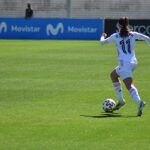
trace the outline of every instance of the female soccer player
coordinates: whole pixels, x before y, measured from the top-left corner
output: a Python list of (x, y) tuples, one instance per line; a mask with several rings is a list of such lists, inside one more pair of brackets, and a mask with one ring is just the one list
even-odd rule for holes
[(136, 39), (140, 40), (144, 40), (148, 42), (149, 46), (150, 44), (150, 38), (147, 36), (137, 32), (134, 32), (130, 31), (129, 26), (129, 19), (126, 17), (122, 17), (124, 18), (120, 18), (117, 24), (118, 32), (115, 33), (110, 36), (111, 37), (106, 38), (108, 34), (104, 33), (102, 35), (100, 41), (103, 45), (104, 44), (112, 42), (115, 42), (117, 48), (119, 65), (111, 72), (110, 76), (114, 86), (115, 90), (117, 94), (118, 102), (114, 108), (114, 110), (118, 110), (119, 109), (123, 106), (125, 105), (125, 101), (123, 98), (122, 90), (120, 80), (119, 82), (119, 77), (122, 79), (125, 85), (132, 97), (134, 99), (138, 106), (138, 111), (137, 115), (140, 116), (142, 115), (142, 111), (146, 102), (142, 101), (138, 93), (138, 91), (134, 84), (133, 83), (132, 72), (135, 68), (137, 65), (137, 60), (135, 55), (134, 46)]

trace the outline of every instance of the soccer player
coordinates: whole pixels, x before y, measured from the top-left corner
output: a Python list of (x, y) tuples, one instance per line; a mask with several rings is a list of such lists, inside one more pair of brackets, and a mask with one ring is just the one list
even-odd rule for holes
[(129, 28), (129, 19), (126, 17), (124, 17), (119, 19), (117, 24), (118, 32), (117, 32), (113, 34), (109, 37), (107, 39), (107, 34), (105, 33), (103, 33), (100, 39), (100, 41), (103, 45), (104, 44), (112, 42), (115, 42), (116, 44), (118, 55), (118, 61), (119, 63), (117, 67), (111, 72), (110, 76), (113, 83), (113, 85), (117, 94), (118, 101), (116, 105), (113, 109), (114, 111), (119, 109), (123, 106), (125, 105), (125, 101), (123, 97), (121, 84), (119, 78), (121, 78), (132, 97), (137, 104), (138, 106), (138, 111), (137, 116), (141, 116), (142, 115), (142, 111), (145, 105), (145, 102), (141, 100), (137, 89), (133, 83), (132, 72), (135, 68), (137, 65), (137, 60), (135, 54), (134, 46), (136, 39), (141, 40), (145, 40), (150, 46), (150, 38), (147, 36), (137, 32), (132, 32)]

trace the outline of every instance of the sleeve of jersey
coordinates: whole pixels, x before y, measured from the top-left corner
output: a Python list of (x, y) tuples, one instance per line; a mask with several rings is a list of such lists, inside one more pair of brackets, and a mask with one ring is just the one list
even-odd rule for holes
[(112, 35), (109, 37), (105, 39), (104, 36), (101, 36), (100, 40), (101, 44), (104, 44), (113, 42), (115, 39), (114, 33), (113, 35)]
[(136, 34), (136, 39), (141, 40), (145, 40), (148, 44), (150, 47), (150, 38), (149, 37), (145, 35), (140, 33), (136, 33), (135, 36)]

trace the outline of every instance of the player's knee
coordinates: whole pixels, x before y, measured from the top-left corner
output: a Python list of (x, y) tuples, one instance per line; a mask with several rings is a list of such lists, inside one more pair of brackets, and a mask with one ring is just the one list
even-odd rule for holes
[(128, 78), (124, 80), (123, 80), (127, 89), (130, 90), (132, 86), (134, 86), (132, 82), (132, 78)]
[(111, 72), (110, 75), (111, 80), (114, 81), (116, 80), (116, 75), (115, 77), (114, 72)]
[(126, 85), (127, 90), (130, 90), (132, 86), (130, 85)]
[(110, 77), (113, 82), (119, 82), (118, 76), (115, 71), (113, 71), (110, 73)]

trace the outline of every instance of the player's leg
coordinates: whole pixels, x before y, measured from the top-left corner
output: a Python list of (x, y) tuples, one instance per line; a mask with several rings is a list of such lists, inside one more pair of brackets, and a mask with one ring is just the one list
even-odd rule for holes
[(114, 110), (117, 110), (125, 104), (125, 102), (123, 98), (122, 89), (121, 84), (119, 80), (119, 76), (116, 71), (116, 69), (112, 71), (110, 75), (111, 79), (113, 83), (114, 88), (116, 92), (118, 100), (118, 102), (114, 108)]
[(138, 92), (137, 88), (133, 85), (133, 79), (130, 77), (127, 78), (123, 80), (123, 81), (126, 87), (130, 93), (132, 97), (135, 101), (137, 104), (138, 106), (140, 103), (141, 99), (138, 93)]
[(142, 115), (142, 111), (145, 104), (145, 103), (143, 100), (142, 102), (137, 89), (133, 84), (133, 80), (132, 77), (129, 77), (123, 80), (123, 81), (126, 87), (130, 93), (132, 97), (139, 107), (138, 112), (138, 116), (141, 116)]

